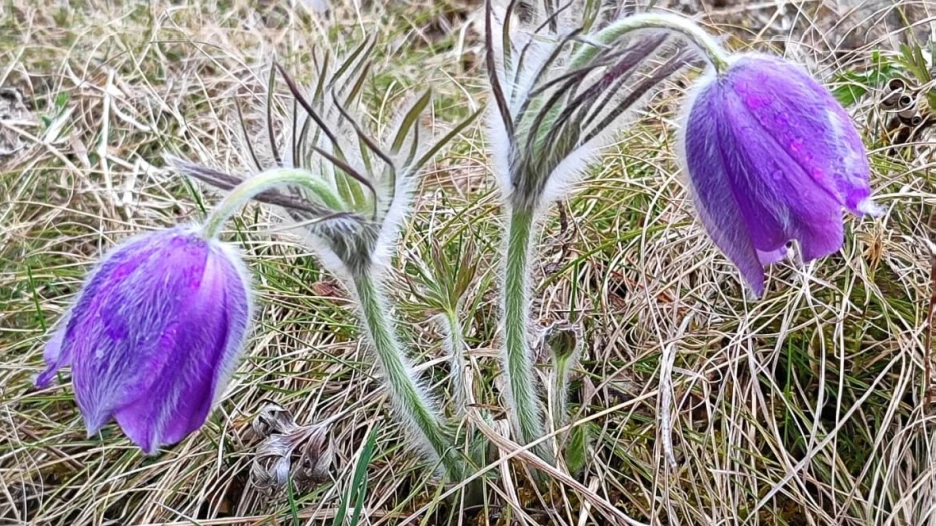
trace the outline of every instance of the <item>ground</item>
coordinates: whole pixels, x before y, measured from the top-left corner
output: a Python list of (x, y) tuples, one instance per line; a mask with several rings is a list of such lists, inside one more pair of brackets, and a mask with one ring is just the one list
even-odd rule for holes
[[(327, 16), (308, 3), (192, 2), (33, 4), (16, 0), (0, 5), (0, 343), (0, 524), (83, 525), (128, 524), (330, 524), (355, 480), (354, 469), (372, 432), (376, 440), (367, 470), (361, 524), (608, 524), (601, 505), (611, 506), (640, 522), (658, 524), (936, 524), (936, 437), (929, 398), (927, 313), (931, 294), (932, 153), (926, 136), (891, 150), (873, 90), (849, 106), (871, 153), (873, 194), (886, 213), (877, 219), (848, 217), (843, 251), (805, 266), (792, 260), (770, 268), (765, 298), (755, 301), (698, 224), (675, 160), (674, 126), (686, 82), (671, 83), (643, 116), (606, 150), (568, 200), (554, 207), (539, 246), (535, 318), (542, 324), (583, 316), (585, 348), (572, 385), (575, 424), (590, 436), (578, 472), (531, 484), (524, 460), (510, 459), (512, 447), (500, 442), (483, 483), (484, 499), (472, 507), (442, 495), (447, 491), (406, 444), (361, 341), (349, 296), (264, 207), (248, 207), (230, 227), (252, 271), (260, 306), (247, 355), (217, 410), (203, 429), (156, 457), (145, 457), (111, 424), (99, 436), (86, 437), (66, 372), (59, 386), (36, 391), (31, 380), (42, 368), (42, 344), (100, 254), (131, 233), (200, 220), (218, 194), (166, 168), (165, 155), (180, 155), (235, 174), (251, 169), (234, 103), (241, 99), (250, 133), (262, 138), (267, 71), (274, 56), (302, 83), (312, 83), (312, 50), (344, 52), (369, 33), (377, 35), (376, 66), (366, 93), (374, 123), (386, 122), (390, 108), (426, 85), (435, 91), (429, 126), (443, 131), (486, 101), (477, 1), (336, 2)], [(441, 267), (456, 265), (458, 241), (471, 236), (472, 281), (461, 309), (479, 398), (493, 410), (495, 429), (505, 432), (497, 354), (497, 275), (502, 219), (483, 124), (474, 124), (427, 169), (395, 260), (395, 297), (417, 360), (438, 389), (450, 389), (434, 310), (409, 288), (413, 264), (433, 258), (433, 244), (443, 247)], [(731, 3), (686, 5), (735, 48), (780, 53), (805, 64), (829, 87), (843, 86), (844, 72), (865, 72), (874, 50), (891, 57), (906, 34), (888, 25), (883, 38), (846, 39), (836, 32), (836, 6), (807, 3), (783, 6)], [(272, 400), (290, 410), (303, 425), (331, 418), (335, 456), (327, 481), (310, 490), (266, 497), (246, 484), (254, 450), (248, 427), (265, 402)], [(659, 415), (661, 384), (672, 356), (674, 468), (664, 461)], [(930, 6), (906, 3), (881, 9), (913, 15), (906, 23), (925, 29)]]

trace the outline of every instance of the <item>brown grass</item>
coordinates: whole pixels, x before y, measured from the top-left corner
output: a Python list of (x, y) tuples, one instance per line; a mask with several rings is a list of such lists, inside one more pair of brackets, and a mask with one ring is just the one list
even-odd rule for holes
[[(888, 156), (878, 128), (873, 95), (853, 109), (872, 151), (873, 189), (888, 213), (877, 220), (849, 218), (843, 252), (805, 267), (788, 261), (771, 269), (765, 300), (747, 299), (736, 274), (697, 224), (675, 165), (671, 123), (683, 89), (675, 85), (655, 101), (654, 110), (615, 144), (568, 203), (570, 226), (551, 221), (542, 242), (537, 315), (542, 324), (583, 314), (586, 346), (573, 388), (573, 426), (587, 426), (592, 438), (582, 474), (556, 473), (547, 492), (539, 495), (526, 478), (529, 461), (506, 441), (497, 440), (498, 462), (487, 467), (484, 505), (469, 508), (448, 498), (404, 442), (365, 352), (346, 295), (294, 239), (281, 232), (268, 210), (250, 206), (235, 225), (262, 303), (249, 351), (221, 405), (202, 430), (155, 458), (144, 457), (113, 425), (87, 439), (66, 374), (62, 385), (41, 391), (32, 388), (46, 334), (69, 303), (91, 263), (129, 233), (197, 220), (215, 196), (163, 168), (163, 154), (174, 153), (238, 174), (250, 167), (234, 106), (235, 96), (254, 109), (246, 118), (259, 138), (267, 69), (274, 54), (300, 81), (309, 82), (312, 47), (340, 51), (360, 41), (364, 30), (377, 33), (379, 59), (369, 94), (370, 114), (378, 123), (414, 87), (432, 85), (436, 95), (433, 118), (442, 127), (484, 103), (476, 3), (452, 2), (337, 3), (331, 20), (323, 20), (298, 3), (207, 2), (49, 6), (13, 0), (0, 5), (0, 86), (20, 90), (24, 103), (0, 122), (0, 144), (20, 149), (0, 158), (0, 518), (0, 524), (100, 525), (109, 524), (331, 524), (368, 432), (378, 430), (362, 524), (608, 524), (611, 508), (651, 524), (936, 524), (936, 442), (932, 408), (924, 405), (925, 318), (933, 285), (929, 279), (934, 198), (930, 139)], [(500, 418), (495, 264), (499, 251), (499, 209), (484, 150), (484, 126), (475, 126), (427, 173), (414, 217), (401, 241), (397, 268), (430, 258), (431, 240), (445, 244), (469, 227), (477, 238), (477, 271), (463, 314), (478, 395)], [(294, 498), (261, 496), (246, 485), (252, 449), (246, 428), (265, 398), (277, 401), (307, 423), (335, 417), (333, 480)], [(819, 28), (826, 15), (808, 1), (784, 9), (721, 7), (706, 18), (735, 32), (734, 47), (784, 48), (827, 81), (887, 45), (875, 42), (850, 53), (830, 53), (831, 34)], [(447, 389), (439, 334), (428, 309), (400, 283), (400, 311), (427, 374)], [(674, 469), (664, 459), (658, 415), (661, 371), (672, 361)], [(489, 432), (499, 436), (507, 427), (498, 418)]]

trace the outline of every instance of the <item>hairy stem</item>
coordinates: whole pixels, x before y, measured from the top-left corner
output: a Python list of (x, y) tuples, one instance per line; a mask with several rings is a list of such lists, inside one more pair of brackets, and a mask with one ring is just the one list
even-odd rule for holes
[[(719, 44), (704, 30), (692, 20), (680, 15), (659, 13), (642, 13), (623, 18), (609, 25), (590, 38), (594, 41), (601, 44), (608, 44), (630, 32), (643, 29), (661, 29), (678, 33), (701, 51), (719, 74), (727, 70), (730, 62), (729, 56)], [(599, 51), (598, 47), (591, 45), (579, 51), (572, 59), (570, 68), (579, 68), (594, 57)]]
[[(503, 309), (505, 330), (502, 360), (511, 402), (509, 409), (516, 440), (521, 444), (526, 444), (542, 437), (544, 433), (535, 385), (533, 355), (529, 340), (530, 296), (528, 278), (530, 271), (531, 247), (534, 235), (535, 219), (533, 210), (517, 208), (511, 211), (508, 222)], [(534, 450), (544, 460), (551, 462), (551, 456), (544, 443)]]
[(556, 322), (548, 329), (545, 338), (546, 344), (552, 355), (553, 365), (551, 413), (552, 421), (554, 430), (564, 427), (568, 419), (568, 392), (569, 378), (573, 368), (577, 362), (580, 348), (580, 335), (576, 332), (576, 327), (563, 322)]
[(207, 238), (216, 237), (221, 227), (237, 209), (259, 194), (274, 187), (289, 184), (294, 184), (306, 187), (326, 206), (328, 211), (337, 212), (344, 210), (344, 205), (323, 180), (311, 172), (304, 170), (288, 168), (276, 168), (261, 173), (242, 182), (230, 191), (211, 211), (203, 227), (203, 235)]
[(465, 377), (465, 352), (466, 348), (461, 324), (456, 311), (446, 310), (443, 315), (444, 319), (446, 338), (446, 346), (451, 358), (451, 374), (456, 404), (456, 414), (460, 420), (466, 415), (466, 406), (472, 402), (473, 397)]
[(459, 480), (465, 473), (465, 463), (458, 455), (451, 438), (444, 431), (441, 415), (435, 405), (419, 384), (415, 373), (394, 333), (393, 323), (387, 314), (387, 303), (369, 271), (353, 275), (352, 281), (359, 300), (365, 328), (386, 376), (392, 401), (405, 420), (412, 432), (425, 441), (440, 460), (450, 480)]

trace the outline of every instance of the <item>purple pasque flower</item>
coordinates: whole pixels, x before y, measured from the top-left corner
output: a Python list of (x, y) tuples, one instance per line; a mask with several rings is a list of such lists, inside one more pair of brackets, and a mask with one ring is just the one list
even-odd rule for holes
[(842, 206), (857, 214), (879, 214), (878, 208), (870, 201), (869, 166), (865, 148), (847, 113), (829, 93), (800, 68), (782, 60), (764, 55), (743, 55), (733, 61), (726, 71), (702, 79), (688, 108), (680, 137), (681, 159), (702, 222), (718, 247), (733, 261), (758, 296), (764, 292), (764, 266), (784, 258), (788, 241), (798, 240), (804, 262), (839, 251), (844, 241)]
[(47, 344), (44, 352), (47, 368), (36, 380), (37, 387), (48, 387), (60, 366), (71, 365), (76, 399), (90, 436), (102, 428), (114, 417), (129, 438), (149, 455), (162, 446), (176, 443), (201, 426), (230, 379), (243, 347), (251, 312), (249, 280), (242, 262), (233, 250), (216, 240), (205, 240), (194, 228), (176, 228), (137, 236), (111, 251), (91, 272), (75, 302)]

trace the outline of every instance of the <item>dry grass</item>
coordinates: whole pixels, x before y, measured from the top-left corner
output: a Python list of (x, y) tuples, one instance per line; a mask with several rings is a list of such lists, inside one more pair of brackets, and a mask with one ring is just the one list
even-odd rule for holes
[[(931, 292), (929, 248), (933, 210), (932, 149), (922, 143), (896, 157), (885, 155), (871, 100), (854, 109), (873, 149), (873, 189), (888, 213), (878, 220), (849, 220), (843, 252), (805, 267), (789, 262), (772, 268), (765, 300), (747, 300), (737, 275), (698, 227), (675, 168), (671, 120), (682, 89), (676, 86), (658, 98), (653, 112), (623, 137), (565, 206), (570, 220), (566, 229), (555, 216), (542, 241), (538, 316), (543, 323), (582, 315), (587, 341), (574, 391), (572, 425), (587, 426), (592, 439), (581, 474), (554, 478), (549, 493), (537, 494), (511, 444), (499, 441), (499, 462), (489, 466), (483, 506), (464, 509), (444, 493), (404, 444), (365, 354), (345, 294), (263, 208), (245, 209), (233, 235), (247, 254), (262, 305), (250, 349), (221, 406), (202, 430), (156, 458), (145, 458), (111, 425), (99, 436), (86, 438), (69, 384), (36, 392), (30, 380), (40, 370), (42, 342), (100, 253), (130, 233), (202, 218), (202, 202), (217, 198), (161, 168), (163, 153), (176, 153), (237, 174), (250, 166), (236, 119), (235, 96), (259, 110), (247, 119), (259, 137), (266, 68), (274, 53), (299, 79), (307, 82), (312, 46), (341, 50), (362, 39), (361, 27), (379, 34), (378, 70), (370, 87), (371, 116), (377, 120), (414, 86), (432, 85), (436, 94), (433, 117), (444, 127), (483, 102), (475, 9), (453, 0), (337, 5), (333, 22), (322, 21), (300, 5), (162, 1), (126, 7), (96, 2), (84, 7), (39, 6), (16, 0), (0, 4), (0, 85), (20, 89), (26, 98), (15, 119), (0, 121), (0, 140), (21, 148), (0, 163), (0, 524), (330, 524), (368, 433), (377, 429), (377, 449), (368, 471), (365, 524), (609, 524), (614, 508), (641, 522), (657, 524), (936, 524), (936, 433), (932, 408), (924, 405), (926, 311)], [(499, 404), (495, 278), (500, 216), (484, 152), (483, 126), (474, 126), (425, 178), (414, 219), (401, 240), (398, 269), (429, 259), (432, 241), (447, 247), (465, 231), (475, 236), (477, 272), (463, 312), (479, 400)], [(246, 426), (265, 398), (285, 405), (305, 424), (335, 416), (336, 459), (331, 481), (295, 498), (262, 496), (245, 486), (252, 452)], [(421, 362), (440, 388), (447, 388), (439, 334), (428, 307), (401, 285), (398, 296)], [(816, 7), (806, 2), (780, 18), (772, 7), (754, 12), (725, 8), (721, 18), (762, 50), (782, 17), (811, 29)], [(827, 79), (878, 45), (844, 56), (793, 38), (788, 49)], [(673, 369), (675, 470), (664, 461), (658, 413), (662, 369)]]

